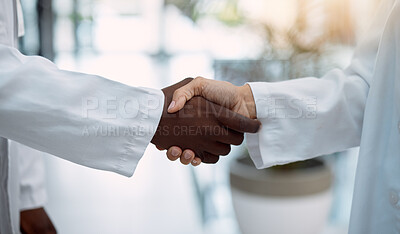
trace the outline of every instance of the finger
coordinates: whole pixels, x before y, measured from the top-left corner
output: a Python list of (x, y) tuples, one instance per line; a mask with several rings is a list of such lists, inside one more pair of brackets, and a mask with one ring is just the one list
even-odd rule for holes
[[(170, 104), (168, 108), (168, 113), (174, 113), (182, 109), (188, 100), (189, 100), (194, 96), (190, 94), (183, 94), (181, 93), (185, 91), (178, 90), (176, 90), (173, 94), (179, 96), (175, 98), (175, 100), (173, 99)], [(177, 91), (180, 93), (175, 94)]]
[(227, 127), (236, 131), (244, 133), (245, 132), (252, 133), (257, 133), (261, 126), (261, 122), (257, 120), (248, 118), (235, 112), (229, 110), (225, 108), (221, 107), (222, 108), (220, 112), (217, 116), (217, 118), (221, 124)]
[(225, 129), (221, 134), (214, 136), (216, 137), (215, 140), (222, 143), (226, 144), (235, 145), (241, 145), (244, 139), (244, 134), (225, 127)]
[(191, 150), (188, 149), (184, 150), (184, 151), (182, 155), (181, 154), (180, 160), (182, 164), (187, 165), (191, 163), (194, 159), (195, 157), (195, 153)]
[(216, 155), (226, 155), (230, 153), (231, 149), (230, 144), (226, 144), (219, 142), (211, 142), (213, 143), (209, 143), (206, 147), (205, 150), (210, 153)]
[(156, 146), (157, 149), (161, 151), (166, 150), (164, 148), (160, 146)]
[(207, 80), (201, 77), (197, 77), (197, 78), (193, 80), (189, 83), (176, 90), (175, 91), (171, 102), (168, 108), (168, 112), (170, 113), (174, 113), (178, 111), (184, 107), (185, 103), (193, 97), (197, 95), (200, 95), (202, 90), (203, 84), (203, 83)]
[(218, 162), (219, 160), (219, 156), (211, 154), (212, 153), (204, 152), (202, 156), (202, 162), (208, 164), (214, 164)]
[(196, 167), (197, 165), (198, 167), (201, 163), (201, 159), (199, 157), (195, 157), (192, 161), (191, 164)]
[(166, 154), (167, 154), (167, 158), (172, 161), (174, 161), (178, 159), (182, 154), (182, 152), (181, 148), (176, 146), (173, 146), (169, 148)]

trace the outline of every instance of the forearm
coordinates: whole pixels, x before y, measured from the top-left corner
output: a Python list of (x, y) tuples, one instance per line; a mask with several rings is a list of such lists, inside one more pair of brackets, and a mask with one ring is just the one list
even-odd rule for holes
[(0, 132), (1, 136), (14, 140), (41, 151), (49, 153), (79, 164), (99, 169), (112, 171), (128, 176), (132, 174), (136, 165), (155, 132), (162, 110), (163, 96), (161, 91), (142, 88), (131, 87), (96, 76), (59, 70), (54, 64), (40, 57), (29, 57), (21, 55), (17, 50), (0, 44)]
[(344, 150), (359, 145), (361, 136), (364, 110), (369, 88), (365, 80), (357, 76), (350, 76), (341, 70), (334, 70), (321, 79), (313, 78), (307, 78), (275, 83), (250, 83), (254, 95), (258, 119), (262, 122), (263, 127), (258, 134), (248, 135), (247, 140), (250, 153), (259, 168), (292, 162)]
[(44, 153), (33, 149), (21, 144), (14, 141), (10, 141), (9, 146), (9, 156), (18, 159), (19, 188), (20, 192), (19, 207), (20, 210), (24, 210), (36, 208), (40, 207), (44, 207), (47, 197), (45, 182), (45, 173), (44, 158)]

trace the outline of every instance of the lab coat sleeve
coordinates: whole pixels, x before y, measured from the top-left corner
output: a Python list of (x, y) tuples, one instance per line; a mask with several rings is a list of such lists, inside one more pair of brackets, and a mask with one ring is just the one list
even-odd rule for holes
[(19, 198), (19, 209), (24, 210), (33, 209), (44, 206), (47, 200), (47, 196), (45, 182), (45, 173), (44, 158), (44, 153), (33, 149), (21, 144), (14, 141), (10, 141), (9, 148), (9, 153), (10, 157), (16, 157), (18, 160), (19, 185), (20, 191)]
[(273, 83), (261, 82), (249, 83), (256, 103), (257, 118), (262, 122), (262, 127), (258, 134), (245, 134), (249, 153), (257, 168), (264, 168), (308, 159), (314, 157), (344, 150), (352, 147), (359, 146), (361, 137), (364, 109), (374, 69), (379, 44), (388, 15), (393, 5), (393, 1), (385, 1), (378, 13), (377, 17), (368, 33), (368, 37), (363, 40), (356, 50), (350, 66), (343, 70), (336, 69), (328, 73), (320, 79), (312, 77)]
[(131, 176), (157, 128), (163, 107), (164, 97), (160, 90), (132, 87), (97, 76), (60, 70), (51, 62), (41, 57), (35, 56), (24, 56), (17, 49), (4, 45), (0, 45), (0, 136), (22, 143), (30, 147), (88, 167), (115, 172), (127, 176)]

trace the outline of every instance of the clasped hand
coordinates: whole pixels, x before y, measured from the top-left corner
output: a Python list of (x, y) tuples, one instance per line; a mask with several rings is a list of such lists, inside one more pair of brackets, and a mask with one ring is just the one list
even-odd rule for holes
[(167, 155), (170, 160), (176, 160), (180, 158), (181, 162), (186, 165), (190, 163), (195, 166), (199, 165), (201, 162), (208, 163), (216, 163), (219, 159), (219, 155), (227, 155), (231, 149), (231, 145), (240, 145), (244, 138), (243, 133), (256, 133), (259, 129), (261, 124), (256, 118), (254, 102), (249, 86), (236, 87), (228, 82), (208, 80), (200, 77), (194, 79), (188, 78), (176, 84), (162, 90), (164, 94), (165, 98), (164, 108), (158, 128), (151, 142), (157, 146), (159, 150), (168, 149)]

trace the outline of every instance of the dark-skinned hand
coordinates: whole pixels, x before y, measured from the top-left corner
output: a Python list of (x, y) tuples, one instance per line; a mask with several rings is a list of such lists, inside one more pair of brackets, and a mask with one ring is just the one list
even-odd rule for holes
[(243, 132), (253, 133), (257, 132), (260, 127), (260, 122), (243, 116), (219, 105), (213, 103), (201, 97), (197, 96), (188, 101), (184, 107), (179, 111), (172, 114), (167, 111), (169, 102), (171, 102), (174, 91), (190, 82), (193, 78), (188, 78), (176, 84), (163, 89), (165, 100), (163, 112), (158, 128), (151, 142), (159, 148), (167, 149), (173, 146), (178, 146), (183, 150), (188, 149), (192, 150), (204, 163), (216, 163), (219, 159), (219, 155), (227, 155), (230, 151), (230, 145), (240, 145), (244, 139)]
[(20, 213), (20, 230), (22, 234), (56, 234), (57, 232), (54, 226), (49, 217), (44, 209), (45, 208), (36, 208), (38, 209), (33, 209), (22, 211)]

